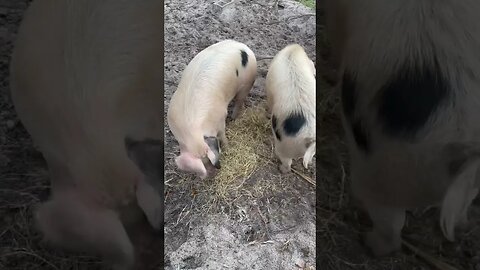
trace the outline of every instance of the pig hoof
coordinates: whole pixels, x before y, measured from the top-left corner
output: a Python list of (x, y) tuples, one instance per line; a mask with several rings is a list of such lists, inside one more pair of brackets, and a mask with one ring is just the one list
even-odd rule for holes
[(281, 165), (280, 164), (279, 169), (283, 174), (289, 173), (291, 170), (292, 169), (288, 166)]
[(379, 257), (388, 255), (396, 251), (400, 250), (401, 246), (401, 239), (388, 239), (374, 232), (369, 232), (365, 234), (364, 239), (365, 244), (369, 247), (372, 252), (374, 256)]

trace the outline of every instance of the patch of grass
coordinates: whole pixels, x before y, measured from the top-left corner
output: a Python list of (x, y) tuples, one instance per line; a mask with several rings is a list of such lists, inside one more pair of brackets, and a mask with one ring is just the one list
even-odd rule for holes
[(271, 133), (270, 122), (266, 115), (265, 108), (265, 104), (262, 103), (254, 107), (248, 108), (234, 121), (229, 124), (226, 129), (226, 136), (229, 141), (227, 146), (222, 154), (221, 160), (222, 168), (215, 177), (213, 186), (214, 196), (220, 199), (227, 199), (240, 189), (245, 181), (259, 168), (265, 166), (268, 162), (267, 157), (271, 156)]
[(304, 5), (310, 8), (315, 9), (316, 5), (316, 1), (314, 0), (299, 0), (297, 1)]

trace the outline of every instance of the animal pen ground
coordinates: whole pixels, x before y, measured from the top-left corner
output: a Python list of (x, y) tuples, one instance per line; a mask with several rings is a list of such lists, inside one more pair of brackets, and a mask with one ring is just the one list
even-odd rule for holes
[[(238, 119), (242, 124), (227, 119), (227, 137), (231, 148), (235, 147), (236, 140), (243, 140), (248, 144), (237, 149), (245, 150), (248, 145), (254, 148), (258, 158), (252, 167), (256, 167), (252, 174), (232, 180), (231, 177), (219, 177), (202, 180), (178, 171), (173, 160), (179, 152), (178, 145), (167, 126), (165, 134), (166, 205), (165, 222), (165, 250), (166, 269), (315, 269), (315, 164), (311, 164), (308, 171), (303, 168), (301, 161), (294, 161), (293, 166), (300, 174), (292, 173), (283, 176), (278, 169), (279, 162), (274, 156), (272, 149), (273, 140), (270, 127), (264, 111), (265, 91), (265, 75), (272, 56), (291, 43), (300, 43), (310, 58), (315, 62), (315, 19), (314, 10), (293, 1), (279, 1), (277, 10), (274, 5), (275, 1), (232, 1), (190, 1), (165, 1), (165, 112), (169, 105), (169, 101), (179, 82), (183, 71), (191, 59), (204, 48), (224, 39), (233, 39), (248, 45), (257, 56), (258, 75), (247, 101), (245, 114)], [(253, 126), (247, 133), (259, 133), (255, 141), (248, 141), (237, 132), (246, 125)], [(229, 170), (226, 160), (220, 170)], [(218, 179), (230, 179), (227, 183)], [(238, 156), (242, 153), (231, 153)]]
[[(318, 263), (322, 265), (322, 269), (421, 269), (461, 269), (476, 270), (480, 269), (480, 200), (478, 196), (469, 211), (469, 230), (457, 234), (455, 243), (451, 243), (444, 239), (439, 226), (439, 209), (420, 209), (407, 213), (406, 221), (402, 236), (410, 246), (403, 245), (403, 251), (393, 255), (377, 259), (372, 258), (361, 242), (360, 234), (371, 228), (371, 222), (364, 212), (356, 206), (350, 194), (350, 183), (347, 150), (344, 140), (343, 130), (340, 119), (340, 99), (339, 90), (334, 87), (333, 76), (335, 71), (329, 64), (329, 45), (325, 34), (323, 10), (319, 7), (317, 14), (320, 24), (317, 28), (317, 46), (320, 46), (320, 55), (317, 62), (317, 69), (320, 81), (318, 89), (317, 102), (318, 139), (317, 150), (317, 168), (319, 175), (317, 183), (317, 251)], [(443, 263), (447, 263), (456, 268), (449, 268)]]

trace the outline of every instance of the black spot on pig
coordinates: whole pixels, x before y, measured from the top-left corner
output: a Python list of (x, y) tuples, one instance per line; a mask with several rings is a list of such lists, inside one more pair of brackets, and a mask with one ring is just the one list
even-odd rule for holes
[(343, 75), (342, 82), (341, 96), (342, 102), (342, 108), (346, 119), (350, 124), (354, 139), (357, 146), (360, 150), (367, 154), (370, 152), (370, 140), (365, 128), (360, 119), (359, 121), (360, 116), (355, 116), (355, 109), (357, 101), (357, 87), (356, 76), (352, 73), (346, 70)]
[(341, 94), (343, 111), (345, 116), (348, 121), (352, 121), (353, 115), (355, 109), (356, 101), (356, 81), (353, 75), (347, 71), (343, 74)]
[(355, 121), (352, 126), (352, 131), (354, 138), (355, 141), (359, 149), (368, 154), (371, 150), (371, 146), (369, 137), (365, 127), (364, 126), (361, 121)]
[(246, 67), (246, 66), (248, 62), (248, 55), (244, 50), (240, 50), (241, 54), (241, 58), (242, 66), (245, 67)]
[(238, 72), (238, 69), (236, 69), (236, 74), (237, 78), (239, 74)]
[(295, 136), (305, 124), (306, 123), (306, 119), (302, 112), (293, 112), (287, 117), (283, 123), (283, 128), (285, 135), (290, 136)]
[(272, 119), (271, 120), (272, 124), (272, 128), (275, 134), (276, 138), (280, 141), (281, 141), (281, 136), (277, 128), (277, 119), (275, 115), (272, 115)]
[(277, 124), (277, 119), (275, 115), (272, 115), (272, 120), (271, 118), (272, 123), (272, 127), (275, 131), (276, 130)]
[(281, 141), (281, 136), (278, 130), (274, 130), (276, 138), (279, 140), (277, 141)]
[(384, 130), (389, 136), (406, 139), (412, 139), (416, 134), (427, 122), (441, 104), (447, 97), (450, 87), (449, 83), (441, 71), (437, 64), (423, 67), (416, 66), (412, 67), (406, 64), (380, 89), (378, 115)]

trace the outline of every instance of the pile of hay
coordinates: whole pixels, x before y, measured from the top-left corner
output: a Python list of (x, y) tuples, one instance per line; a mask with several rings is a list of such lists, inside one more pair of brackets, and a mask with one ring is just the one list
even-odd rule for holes
[(222, 153), (221, 160), (222, 167), (214, 179), (214, 187), (215, 196), (220, 198), (225, 199), (240, 189), (245, 181), (259, 168), (267, 164), (270, 160), (272, 156), (272, 135), (270, 121), (266, 116), (265, 103), (262, 103), (256, 106), (248, 108), (238, 118), (227, 125), (226, 134), (228, 141), (228, 145)]

